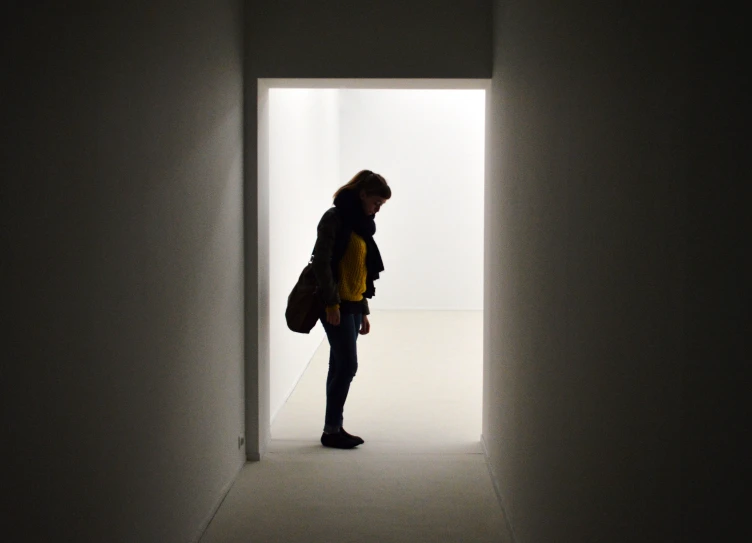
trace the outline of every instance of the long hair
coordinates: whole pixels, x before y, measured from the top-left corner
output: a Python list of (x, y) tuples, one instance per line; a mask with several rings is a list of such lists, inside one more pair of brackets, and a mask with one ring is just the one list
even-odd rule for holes
[(335, 192), (334, 196), (335, 200), (339, 194), (346, 190), (364, 190), (367, 196), (377, 195), (386, 200), (390, 199), (392, 194), (391, 190), (386, 181), (382, 176), (369, 170), (362, 170), (355, 175), (349, 182), (341, 187)]

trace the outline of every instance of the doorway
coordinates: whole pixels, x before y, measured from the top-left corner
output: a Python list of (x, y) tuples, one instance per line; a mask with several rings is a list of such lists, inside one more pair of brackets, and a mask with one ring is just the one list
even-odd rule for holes
[[(382, 413), (388, 427), (391, 415), (393, 426), (411, 421), (397, 412), (419, 413), (412, 430), (421, 436), (457, 425), (480, 440), (482, 393), (483, 220), (485, 94), (489, 80), (258, 80), (259, 105), (259, 223), (259, 247), (267, 246), (266, 262), (259, 262), (259, 284), (268, 287), (268, 307), (260, 318), (267, 333), (259, 336), (259, 353), (268, 353), (268, 379), (259, 379), (259, 387), (269, 386), (258, 394), (263, 422), (287, 438), (295, 436), (291, 420), (313, 425), (308, 435), (315, 437), (324, 410), (314, 402), (308, 411), (282, 412), (293, 392), (313, 394), (324, 402), (323, 380), (317, 378), (325, 370), (328, 347), (320, 324), (308, 335), (294, 334), (285, 328), (283, 313), (286, 296), (308, 258), (315, 242), (317, 221), (331, 204), (331, 194), (362, 168), (384, 174), (395, 194), (379, 215), (377, 236), (387, 269), (375, 286), (377, 294), (371, 301), (373, 332), (359, 343), (361, 367), (347, 405), (363, 415)], [(381, 360), (394, 360), (397, 355), (406, 362), (415, 357), (421, 366), (401, 376), (397, 368), (382, 367), (384, 373), (373, 373)], [(426, 393), (412, 409), (406, 404), (410, 387)], [(447, 409), (432, 422), (430, 410), (442, 407)], [(357, 398), (367, 398), (371, 403), (359, 407)], [(278, 437), (271, 431), (265, 439)]]

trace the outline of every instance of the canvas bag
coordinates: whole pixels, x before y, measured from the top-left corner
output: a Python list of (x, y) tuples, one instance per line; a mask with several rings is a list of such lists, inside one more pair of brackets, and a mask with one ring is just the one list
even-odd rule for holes
[(309, 334), (323, 313), (325, 307), (319, 291), (319, 287), (313, 269), (313, 255), (300, 275), (298, 281), (289, 294), (285, 316), (288, 328), (294, 332)]

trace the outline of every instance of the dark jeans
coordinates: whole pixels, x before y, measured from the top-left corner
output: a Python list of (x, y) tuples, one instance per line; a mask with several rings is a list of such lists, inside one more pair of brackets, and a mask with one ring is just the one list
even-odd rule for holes
[(334, 326), (328, 323), (325, 316), (321, 318), (330, 346), (329, 368), (326, 386), (327, 400), (324, 431), (335, 432), (342, 426), (344, 405), (348, 394), (351, 382), (358, 370), (357, 351), (356, 344), (363, 317), (361, 313), (352, 314), (341, 313), (341, 320), (339, 326)]

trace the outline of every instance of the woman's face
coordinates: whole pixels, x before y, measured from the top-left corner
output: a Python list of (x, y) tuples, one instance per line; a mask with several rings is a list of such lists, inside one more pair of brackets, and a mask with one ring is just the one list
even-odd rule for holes
[(365, 214), (369, 216), (374, 215), (380, 210), (381, 206), (385, 203), (385, 199), (379, 196), (375, 195), (367, 196), (363, 191), (361, 194), (361, 199), (363, 207)]

